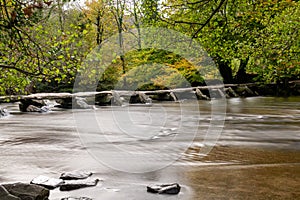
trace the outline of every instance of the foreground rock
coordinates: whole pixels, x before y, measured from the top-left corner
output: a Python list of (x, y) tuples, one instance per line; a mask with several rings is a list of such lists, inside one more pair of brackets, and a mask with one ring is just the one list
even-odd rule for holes
[(178, 183), (174, 183), (172, 184), (167, 184), (157, 185), (153, 185), (147, 186), (147, 192), (153, 193), (166, 194), (177, 194), (179, 193), (181, 188), (179, 184)]
[(4, 187), (0, 185), (0, 196), (1, 200), (19, 200), (21, 199), (17, 197), (10, 194)]
[(0, 118), (3, 117), (10, 115), (9, 114), (9, 112), (7, 111), (8, 110), (0, 107)]
[(31, 181), (31, 184), (34, 184), (42, 186), (47, 188), (48, 189), (54, 189), (60, 186), (65, 182), (61, 179), (50, 178), (46, 176), (41, 176), (43, 175), (39, 176), (35, 178)]
[(62, 174), (61, 173), (60, 179), (67, 180), (72, 180), (85, 179), (89, 177), (93, 174), (92, 172), (80, 171), (75, 171), (71, 172), (66, 172)]
[[(17, 197), (14, 199), (27, 200), (47, 200), (49, 196), (49, 190), (41, 186), (36, 185), (32, 184), (16, 183), (12, 184), (6, 184), (2, 185), (8, 192), (9, 193), (7, 198), (7, 200), (15, 200), (12, 198)], [(4, 200), (4, 198), (2, 199), (1, 197), (1, 200)]]
[(66, 197), (68, 198), (63, 198), (60, 200), (93, 200), (93, 199), (85, 197), (78, 197), (80, 198), (76, 197)]
[(96, 186), (99, 181), (99, 179), (95, 179), (89, 180), (89, 179), (87, 180), (69, 180), (64, 182), (64, 184), (60, 186), (60, 190), (63, 191), (67, 191), (74, 190), (82, 188)]

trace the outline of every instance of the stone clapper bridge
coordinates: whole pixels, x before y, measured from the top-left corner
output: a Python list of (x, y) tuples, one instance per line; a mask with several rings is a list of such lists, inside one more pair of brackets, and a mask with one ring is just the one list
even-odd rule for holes
[(43, 100), (55, 100), (60, 108), (93, 108), (94, 105), (102, 106), (107, 105), (112, 105), (121, 106), (127, 103), (132, 104), (151, 104), (152, 100), (163, 101), (169, 101), (194, 100), (207, 100), (221, 98), (239, 97), (258, 96), (255, 85), (251, 84), (241, 84), (237, 85), (230, 84), (226, 85), (200, 86), (199, 87), (181, 88), (164, 90), (144, 91), (133, 91), (117, 90), (94, 92), (63, 93), (40, 93), (28, 95), (22, 95), (0, 96), (0, 103), (11, 102), (20, 102), (20, 111), (26, 112), (29, 111), (39, 111), (29, 106), (34, 106), (34, 108), (41, 108), (46, 105)]

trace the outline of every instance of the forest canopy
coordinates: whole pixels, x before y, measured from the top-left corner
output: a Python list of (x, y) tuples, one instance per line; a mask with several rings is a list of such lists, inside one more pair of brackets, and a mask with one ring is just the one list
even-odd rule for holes
[[(82, 70), (82, 64), (90, 52), (97, 47), (101, 46), (107, 39), (114, 35), (119, 35), (119, 48), (122, 49), (122, 33), (127, 33), (134, 29), (138, 30), (148, 27), (160, 27), (177, 31), (200, 43), (204, 49), (213, 60), (222, 77), (223, 83), (243, 83), (256, 82), (264, 84), (271, 83), (286, 83), (300, 78), (299, 52), (300, 42), (299, 26), (300, 4), (297, 0), (162, 0), (89, 0), (85, 1), (59, 0), (0, 0), (0, 95), (11, 94), (22, 94), (36, 92), (46, 92), (72, 91), (76, 75)], [(113, 89), (116, 83), (121, 79), (129, 84), (136, 84), (142, 76), (136, 73), (136, 77), (126, 73), (135, 67), (149, 63), (155, 63), (156, 67), (160, 65), (167, 66), (172, 70), (178, 71), (192, 86), (204, 84), (203, 76), (194, 70), (198, 68), (185, 59), (173, 53), (155, 49), (142, 49), (139, 32), (136, 37), (139, 48), (133, 51), (116, 56), (112, 61), (104, 76), (99, 81), (98, 90)], [(170, 72), (161, 78), (152, 79), (153, 83), (148, 89), (174, 84), (179, 77)]]

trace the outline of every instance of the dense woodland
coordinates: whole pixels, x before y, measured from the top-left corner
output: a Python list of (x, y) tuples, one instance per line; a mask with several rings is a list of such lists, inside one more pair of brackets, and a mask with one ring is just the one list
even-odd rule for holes
[[(222, 77), (224, 83), (247, 83), (256, 82), (260, 84), (276, 83), (285, 87), (289, 81), (300, 79), (300, 37), (299, 28), (300, 4), (298, 0), (162, 0), (89, 0), (82, 2), (63, 0), (0, 0), (0, 95), (19, 94), (38, 92), (51, 92), (72, 91), (76, 75), (81, 72), (83, 67), (82, 63), (93, 49), (102, 45), (108, 39), (114, 35), (122, 37), (122, 33), (126, 33), (134, 29), (138, 30), (148, 27), (161, 27), (177, 31), (200, 43), (205, 50), (215, 63)], [(141, 48), (116, 56), (99, 80), (98, 90), (111, 90), (121, 79), (128, 84), (137, 84), (136, 88), (143, 89), (151, 89), (175, 86), (186, 86), (178, 81), (178, 71), (193, 86), (205, 84), (204, 79), (197, 69), (202, 66), (197, 66), (173, 52), (157, 49)], [(153, 64), (158, 72), (162, 66), (168, 66), (169, 73), (158, 73), (164, 76), (151, 77), (152, 83), (148, 85), (138, 85), (145, 74), (140, 70), (133, 70), (136, 66)], [(217, 78), (212, 75), (211, 79)]]

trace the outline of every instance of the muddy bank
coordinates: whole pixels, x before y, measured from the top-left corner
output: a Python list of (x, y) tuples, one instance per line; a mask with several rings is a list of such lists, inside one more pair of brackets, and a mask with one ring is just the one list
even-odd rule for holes
[[(194, 195), (192, 199), (296, 199), (300, 197), (300, 152), (295, 150), (254, 148), (232, 147), (225, 146), (214, 148), (212, 152), (203, 159), (195, 158), (183, 159), (195, 163), (201, 161), (207, 163), (218, 163), (231, 162), (226, 164), (189, 167), (184, 174), (186, 180), (194, 191)], [(190, 149), (189, 152), (196, 151), (196, 149)]]

